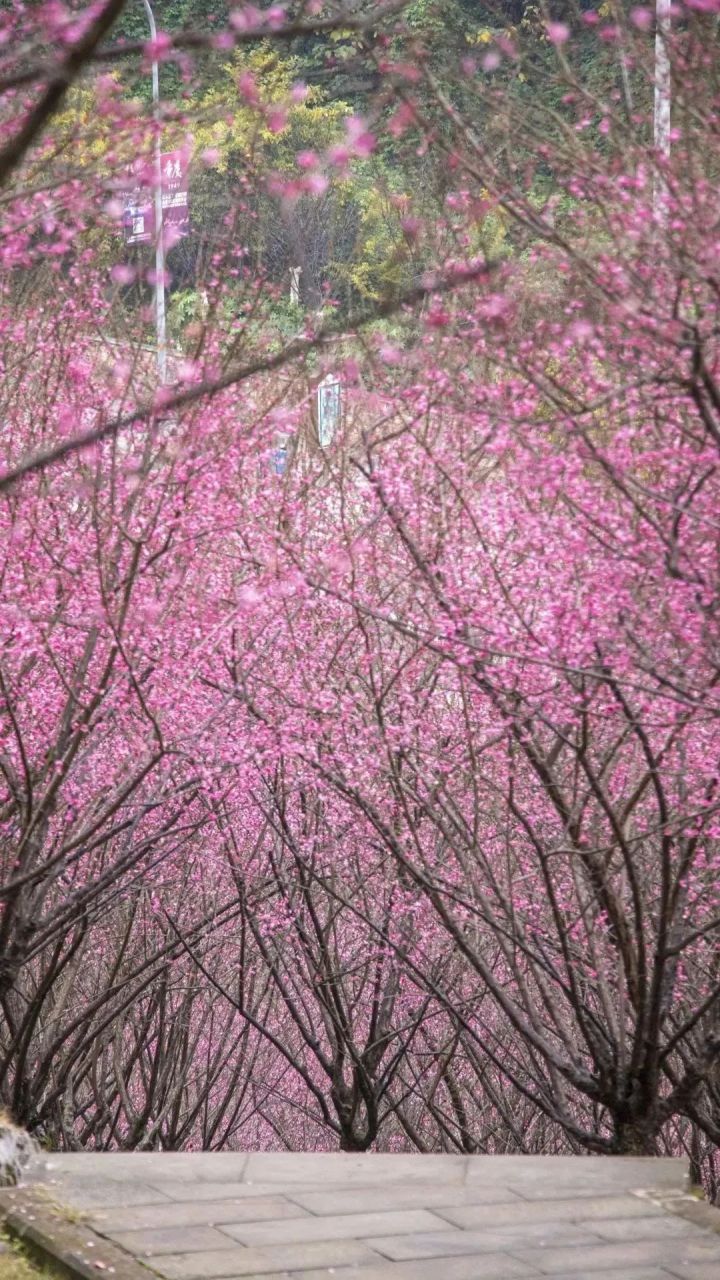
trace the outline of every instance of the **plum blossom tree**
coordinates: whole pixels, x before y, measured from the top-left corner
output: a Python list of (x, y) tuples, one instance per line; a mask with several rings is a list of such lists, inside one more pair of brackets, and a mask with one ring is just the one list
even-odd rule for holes
[[(522, 192), (519, 175), (491, 156), (439, 87), (435, 105), (455, 127), (453, 156), (461, 184), (447, 230), (467, 239), (467, 211), (494, 196), (530, 248), (525, 261), (503, 268), (492, 293), (459, 290), (454, 303), (434, 304), (425, 316), (426, 335), (386, 377), (384, 411), (357, 432), (326, 486), (305, 487), (279, 562), (258, 579), (251, 665), (239, 658), (232, 675), (249, 719), (273, 728), (282, 757), (343, 803), (371, 844), (379, 842), (476, 975), (487, 1011), (462, 1029), (492, 1056), (499, 1074), (580, 1148), (647, 1154), (685, 1144), (693, 1151), (717, 1141), (718, 1033), (715, 719), (716, 291), (706, 252), (714, 198), (692, 164), (697, 138), (681, 99), (678, 110), (687, 128), (666, 181), (674, 213), (667, 228), (652, 217), (652, 158), (640, 147), (589, 155), (568, 136), (544, 151), (567, 210), (562, 220)], [(700, 46), (686, 38), (677, 66), (706, 66)], [(273, 602), (279, 589), (294, 602), (285, 631)], [(565, 33), (554, 32), (562, 73), (572, 85)], [(513, 1032), (514, 1054), (499, 1053), (507, 1028)]]
[[(652, 17), (643, 8), (481, 32), (443, 75), (399, 5), (368, 6), (343, 15), (317, 4), (233, 11), (227, 29), (166, 35), (156, 50), (192, 83), (193, 55), (348, 30), (377, 78), (377, 97), (292, 172), (254, 175), (242, 213), (259, 208), (268, 189), (286, 212), (324, 194), (380, 149), (410, 175), (432, 162), (444, 203), (429, 217), (427, 191), (396, 197), (401, 237), (385, 297), (320, 317), (312, 310), (292, 337), (278, 342), (263, 325), (274, 282), (254, 277), (231, 214), (216, 231), (201, 326), (173, 357), (173, 384), (157, 390), (130, 322), (142, 324), (153, 282), (142, 256), (121, 256), (109, 166), (151, 150), (153, 134), (107, 69), (148, 50), (106, 42), (120, 4), (73, 13), (39, 9), (31, 59), (11, 51), (0, 69), (3, 96), (2, 393), (2, 856), (0, 1087), (20, 1118), (69, 1146), (301, 1145), (462, 1150), (684, 1151), (717, 1195), (720, 1088), (717, 694), (718, 492), (717, 72), (708, 53), (708, 15), (687, 5), (668, 50), (674, 73), (672, 148), (654, 151)], [(345, 421), (329, 446), (318, 441), (308, 392), (328, 370), (341, 377)], [(92, 151), (69, 155), (75, 81), (99, 68)], [(170, 138), (193, 127), (191, 89), (161, 123)], [(268, 106), (245, 79), (242, 111), (266, 128)], [(295, 444), (285, 469), (271, 466), (279, 437)], [(8, 44), (28, 32), (20, 16), (7, 18)]]

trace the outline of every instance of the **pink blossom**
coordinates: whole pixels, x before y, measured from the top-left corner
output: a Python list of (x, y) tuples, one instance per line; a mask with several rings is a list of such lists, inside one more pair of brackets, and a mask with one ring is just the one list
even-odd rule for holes
[(649, 30), (653, 23), (653, 11), (647, 7), (635, 6), (630, 11), (630, 19), (634, 26), (643, 31)]
[(131, 283), (136, 277), (136, 272), (134, 268), (125, 264), (116, 264), (111, 268), (110, 275), (112, 280), (116, 283), (123, 285)]
[(257, 588), (251, 585), (241, 587), (238, 593), (238, 599), (240, 604), (243, 609), (252, 609), (262, 602), (262, 595)]
[(559, 46), (567, 42), (570, 35), (570, 31), (568, 26), (561, 22), (548, 22), (545, 29), (548, 40), (554, 45)]
[(430, 328), (444, 328), (451, 322), (451, 316), (449, 312), (441, 306), (436, 304), (430, 308), (425, 318), (426, 325)]
[(288, 117), (287, 109), (281, 106), (277, 105), (269, 108), (266, 112), (266, 122), (270, 132), (276, 134), (280, 133), (287, 127)]
[(388, 127), (390, 134), (394, 137), (401, 137), (415, 121), (415, 113), (411, 105), (406, 102), (401, 102), (396, 109), (390, 120)]
[(158, 31), (155, 39), (147, 42), (144, 47), (145, 57), (149, 60), (166, 61), (168, 57), (173, 51), (173, 44), (172, 37), (166, 32), (162, 31)]
[(340, 169), (345, 168), (352, 157), (354, 153), (348, 146), (337, 145), (332, 147), (328, 150), (327, 157), (330, 164)]
[(306, 175), (302, 181), (302, 186), (305, 191), (314, 196), (319, 196), (325, 193), (329, 185), (329, 180), (325, 175), (319, 172), (315, 172)]
[(353, 116), (346, 119), (345, 124), (348, 144), (355, 156), (362, 157), (370, 156), (377, 146), (377, 139), (367, 128), (363, 119), (358, 116)]
[(244, 71), (238, 76), (237, 85), (238, 91), (241, 97), (250, 105), (257, 105), (259, 101), (259, 92), (256, 80), (250, 71)]
[(241, 31), (253, 30), (263, 25), (263, 12), (254, 5), (244, 5), (240, 8), (232, 9), (229, 16), (230, 25), (236, 30)]

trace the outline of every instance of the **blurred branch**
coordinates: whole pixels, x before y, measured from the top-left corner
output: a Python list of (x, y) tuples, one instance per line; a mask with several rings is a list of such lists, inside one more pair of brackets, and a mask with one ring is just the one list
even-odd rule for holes
[[(407, 7), (409, 0), (388, 0), (385, 4), (379, 5), (371, 15), (340, 14), (313, 22), (298, 20), (277, 27), (262, 25), (232, 32), (233, 43), (237, 45), (249, 44), (261, 41), (285, 42), (327, 34), (340, 30), (357, 33), (366, 33), (377, 27), (381, 22), (398, 14)], [(49, 79), (60, 79), (57, 62), (43, 61), (0, 77), (0, 93)], [(129, 58), (142, 56), (146, 53), (147, 41), (121, 42), (115, 46), (97, 49), (97, 43), (84, 55), (81, 66), (91, 63), (113, 64)], [(179, 52), (212, 49), (216, 47), (219, 32), (190, 30), (174, 33), (166, 32), (172, 43), (164, 57), (171, 57), (173, 48)], [(120, 0), (116, 7), (119, 12), (124, 6), (125, 0)]]
[(78, 78), (105, 35), (109, 32), (125, 6), (125, 0), (108, 0), (82, 36), (71, 47), (66, 57), (51, 65), (47, 72), (48, 82), (42, 95), (27, 116), (23, 125), (0, 152), (0, 184), (4, 183), (22, 160), (30, 147), (40, 135), (46, 124), (62, 103), (68, 91)]
[(134, 410), (34, 453), (0, 475), (0, 492), (7, 491), (23, 477), (31, 473), (45, 471), (48, 467), (66, 457), (115, 436), (128, 426), (156, 419), (215, 395), (260, 374), (274, 371), (336, 339), (392, 316), (409, 307), (416, 306), (432, 295), (441, 295), (488, 277), (495, 269), (495, 262), (484, 263), (456, 271), (444, 276), (436, 276), (368, 310), (351, 324), (328, 323), (309, 336), (294, 339), (277, 353), (233, 368), (221, 377), (177, 391), (165, 388), (163, 396), (137, 406)]

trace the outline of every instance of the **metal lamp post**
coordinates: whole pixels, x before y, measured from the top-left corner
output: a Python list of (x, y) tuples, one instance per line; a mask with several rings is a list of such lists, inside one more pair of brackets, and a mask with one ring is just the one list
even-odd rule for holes
[[(154, 147), (155, 169), (155, 187), (154, 198), (155, 220), (155, 309), (158, 379), (163, 385), (167, 380), (166, 310), (165, 303), (165, 258), (163, 226), (162, 175), (161, 146), (159, 126), (159, 68), (157, 59), (153, 54), (152, 65), (152, 88), (153, 112), (156, 128)], [(143, 0), (153, 45), (158, 37), (154, 14), (149, 0)]]
[[(653, 128), (653, 138), (656, 157), (661, 164), (669, 158), (670, 152), (671, 112), (671, 67), (669, 49), (671, 29), (671, 0), (656, 0), (655, 72)], [(668, 189), (664, 176), (656, 170), (654, 184), (653, 203), (656, 217), (663, 226), (666, 222)]]

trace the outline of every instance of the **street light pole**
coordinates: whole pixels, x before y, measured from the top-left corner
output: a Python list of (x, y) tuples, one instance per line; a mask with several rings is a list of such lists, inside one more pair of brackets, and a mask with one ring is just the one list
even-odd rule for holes
[[(153, 53), (152, 64), (152, 88), (153, 112), (156, 128), (154, 145), (155, 175), (154, 207), (155, 211), (155, 307), (157, 358), (158, 381), (163, 385), (167, 380), (166, 312), (165, 303), (165, 258), (163, 226), (161, 144), (159, 122), (159, 68), (157, 57)], [(143, 0), (150, 30), (151, 40), (154, 45), (158, 36), (154, 14), (149, 0)]]
[[(669, 159), (671, 123), (671, 68), (669, 48), (671, 29), (671, 0), (656, 0), (655, 75), (654, 95), (653, 136), (656, 162), (662, 165)], [(656, 218), (664, 226), (667, 218), (667, 200), (668, 190), (664, 175), (656, 168), (654, 182), (653, 202)]]

